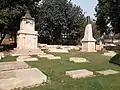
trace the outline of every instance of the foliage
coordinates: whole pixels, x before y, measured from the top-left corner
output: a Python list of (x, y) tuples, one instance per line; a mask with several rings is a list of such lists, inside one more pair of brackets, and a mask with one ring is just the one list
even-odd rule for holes
[(92, 28), (93, 32), (93, 36), (98, 42), (101, 38), (100, 32), (101, 31), (97, 30), (96, 22), (92, 21)]
[(97, 21), (96, 22), (97, 28), (101, 33), (102, 35), (105, 31), (106, 32), (107, 27), (108, 29), (107, 25), (109, 22), (107, 14), (108, 16), (108, 10), (109, 12), (107, 4), (107, 0), (98, 0), (98, 3), (95, 9), (95, 10), (97, 13), (96, 12)]
[[(71, 44), (71, 42), (72, 40), (74, 41), (78, 41), (76, 40), (80, 39), (82, 33), (84, 29), (84, 17), (83, 10), (78, 6), (74, 5), (70, 2), (67, 1), (69, 0), (43, 0), (43, 1), (40, 7), (39, 15), (40, 15), (38, 20), (39, 20), (40, 27), (39, 28), (40, 41), (45, 43), (54, 44), (61, 44), (65, 41), (66, 43), (63, 44), (65, 44)], [(74, 42), (72, 42), (72, 43), (76, 43)]]
[(34, 18), (37, 12), (38, 4), (37, 2), (40, 0), (0, 0), (0, 29), (1, 37), (4, 37), (0, 40), (2, 41), (2, 39), (4, 39), (6, 33), (10, 34), (10, 33), (14, 35), (15, 37), (16, 35), (16, 33), (19, 29), (20, 22), (20, 18), (24, 15), (26, 10), (29, 10), (33, 16)]
[(117, 54), (111, 58), (109, 62), (117, 65), (120, 65), (120, 53)]
[(98, 0), (98, 5), (97, 3), (96, 10), (97, 14), (96, 15), (97, 19), (97, 23), (96, 24), (98, 25), (98, 29), (102, 32), (100, 33), (104, 33), (106, 30), (108, 24), (112, 25), (113, 30), (115, 33), (119, 33), (120, 32), (119, 27), (120, 29), (120, 23), (119, 25), (120, 21), (120, 0)]

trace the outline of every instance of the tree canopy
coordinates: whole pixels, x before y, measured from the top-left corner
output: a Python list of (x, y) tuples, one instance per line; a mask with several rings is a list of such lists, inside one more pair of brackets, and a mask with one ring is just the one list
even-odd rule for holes
[[(69, 3), (68, 0), (43, 0), (42, 4), (40, 5), (39, 14), (39, 18), (38, 16), (39, 24), (38, 22), (39, 29), (40, 41), (46, 43), (46, 42), (50, 44), (51, 41), (51, 44), (57, 44), (55, 43), (60, 44), (61, 42), (61, 44), (65, 41), (67, 42), (63, 44), (69, 44), (77, 42), (78, 38), (80, 38), (82, 33), (84, 29), (84, 22), (85, 18), (83, 12), (83, 11), (80, 7), (80, 6), (73, 5), (70, 1)], [(76, 42), (73, 42), (74, 41)]]
[(20, 21), (21, 17), (25, 14), (26, 10), (29, 10), (34, 18), (36, 14), (38, 9), (37, 10), (38, 6), (38, 2), (41, 0), (0, 0), (0, 27), (1, 39), (0, 44), (4, 38), (7, 32), (8, 33), (12, 33), (13, 31), (14, 35), (19, 29)]
[(100, 33), (104, 33), (106, 30), (108, 26), (107, 27), (108, 24), (112, 26), (113, 29), (112, 30), (116, 33), (120, 33), (120, 29), (119, 31), (120, 25), (120, 0), (98, 0), (98, 3), (95, 10), (96, 10), (97, 14), (96, 15), (97, 19), (97, 23), (96, 23), (98, 27), (98, 29), (102, 32)]
[(64, 44), (76, 44), (78, 40), (80, 40), (81, 37), (83, 37), (84, 26), (85, 17), (83, 13), (83, 11), (80, 7), (80, 6), (73, 5), (71, 2), (71, 0), (70, 1), (66, 0), (42, 0), (42, 1), (41, 5), (40, 2), (41, 0), (0, 0), (0, 28), (1, 38), (0, 43), (1, 43), (7, 33), (12, 33), (15, 38), (16, 38), (16, 34), (19, 29), (20, 21), (21, 17), (24, 16), (25, 13), (28, 9), (30, 12), (32, 17), (34, 17), (36, 21), (36, 30), (40, 31), (39, 32), (39, 40), (42, 42), (52, 44), (63, 44), (63, 42), (65, 42)]

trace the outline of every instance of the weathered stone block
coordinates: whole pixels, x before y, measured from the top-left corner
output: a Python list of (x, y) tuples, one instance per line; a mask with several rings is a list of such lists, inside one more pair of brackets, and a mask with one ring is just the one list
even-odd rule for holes
[(51, 59), (55, 60), (53, 59), (61, 59), (61, 57), (59, 56), (56, 56), (52, 57), (46, 57), (51, 60)]
[(117, 71), (109, 69), (109, 70), (98, 71), (96, 72), (104, 75), (116, 74), (120, 73), (119, 71)]
[(76, 70), (70, 71), (66, 71), (66, 75), (67, 75), (75, 79), (77, 78), (80, 79), (78, 78), (83, 78), (93, 76), (93, 72), (89, 71), (85, 69), (80, 69), (82, 70)]
[[(12, 77), (10, 73), (10, 76), (8, 75), (5, 77), (3, 78), (5, 79), (0, 79), (0, 90), (10, 90), (16, 88), (20, 88), (29, 87), (29, 86), (33, 87), (37, 85), (41, 85), (43, 83), (47, 81), (47, 76), (41, 72), (41, 71), (36, 68), (33, 68), (29, 69), (24, 69), (14, 70), (10, 72), (14, 75)], [(9, 71), (4, 71), (4, 75), (5, 74), (9, 74)]]
[(50, 54), (40, 54), (42, 55), (38, 55), (38, 57), (43, 58), (54, 57), (54, 55)]
[(37, 61), (39, 59), (29, 56), (19, 56), (17, 59), (17, 61)]
[(14, 61), (12, 62), (1, 62), (0, 65), (0, 71), (5, 71), (12, 70), (21, 69), (25, 69), (29, 67), (28, 64), (27, 64), (24, 62), (18, 62)]
[(84, 58), (74, 57), (70, 57), (69, 60), (75, 62), (76, 63), (80, 63), (87, 62), (89, 61)]

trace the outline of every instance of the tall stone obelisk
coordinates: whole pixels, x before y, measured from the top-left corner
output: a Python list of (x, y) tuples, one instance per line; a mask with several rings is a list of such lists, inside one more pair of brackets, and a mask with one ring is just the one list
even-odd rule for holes
[(92, 25), (90, 23), (90, 17), (88, 15), (87, 20), (88, 23), (85, 29), (84, 38), (82, 40), (82, 50), (80, 51), (85, 52), (96, 52), (95, 47), (96, 46), (95, 43), (96, 41), (93, 36), (92, 29)]
[(32, 18), (29, 12), (28, 10), (25, 15), (26, 16), (24, 16), (21, 18), (20, 29), (17, 34), (17, 49), (16, 47), (13, 53), (15, 55), (37, 55), (41, 53), (41, 50), (37, 47), (38, 45), (38, 33), (39, 32), (35, 31), (35, 22), (34, 18)]

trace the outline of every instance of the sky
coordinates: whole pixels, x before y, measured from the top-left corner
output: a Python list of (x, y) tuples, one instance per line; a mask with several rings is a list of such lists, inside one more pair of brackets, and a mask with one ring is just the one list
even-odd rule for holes
[(95, 11), (94, 9), (97, 4), (97, 0), (72, 0), (73, 3), (77, 5), (81, 5), (80, 6), (84, 11), (86, 13), (85, 16), (91, 16), (91, 18), (96, 18), (94, 17)]

